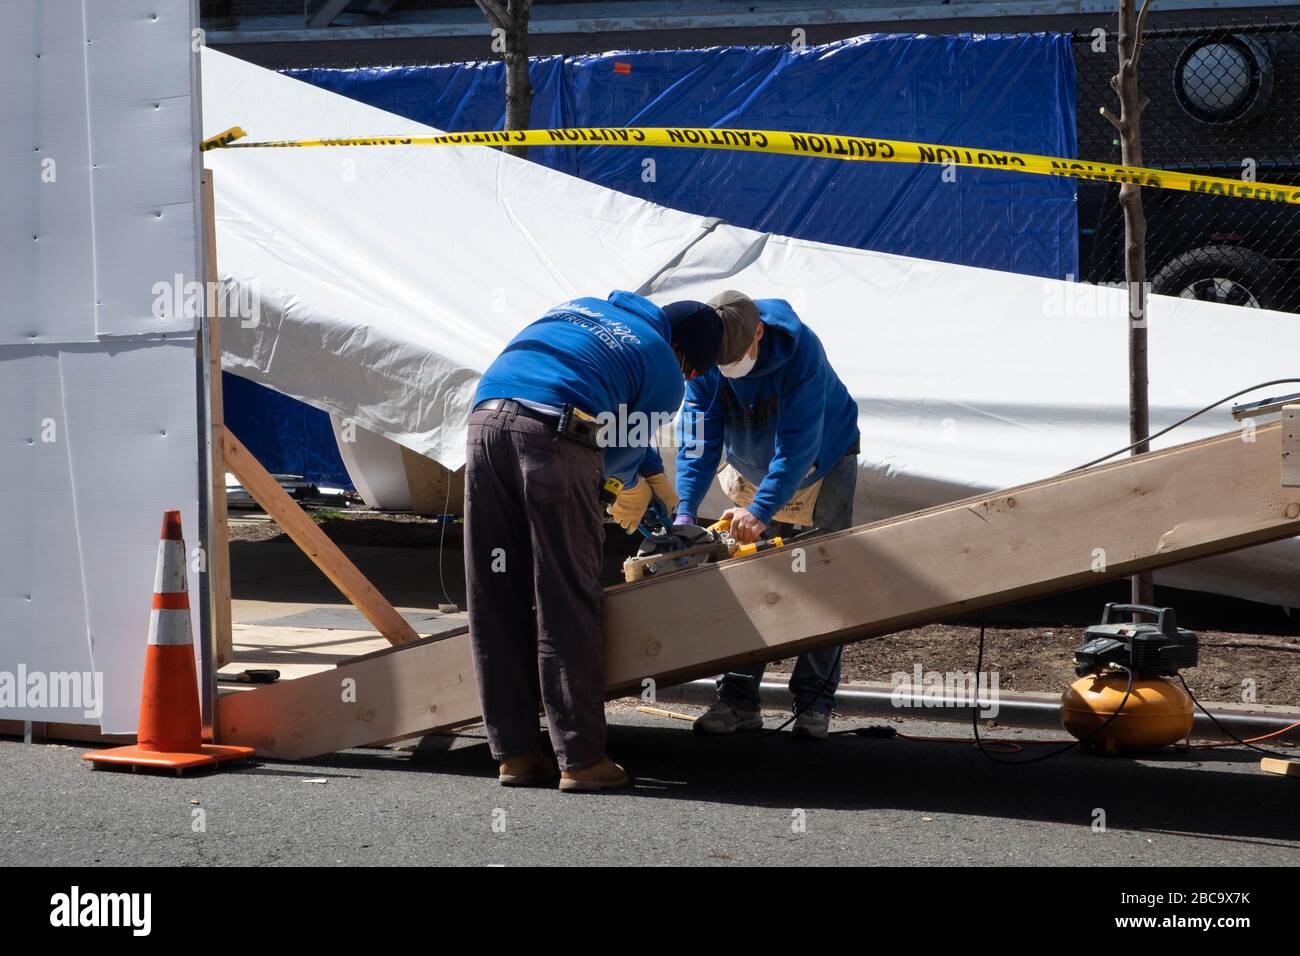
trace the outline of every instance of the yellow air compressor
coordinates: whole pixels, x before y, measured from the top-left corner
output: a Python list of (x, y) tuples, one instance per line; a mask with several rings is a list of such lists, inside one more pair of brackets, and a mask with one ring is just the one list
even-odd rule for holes
[[(1085, 630), (1084, 642), (1075, 652), (1076, 673), (1080, 677), (1062, 694), (1061, 724), (1087, 748), (1108, 753), (1139, 753), (1159, 749), (1186, 737), (1193, 727), (1193, 701), (1175, 677), (1181, 668), (1198, 664), (1198, 642), (1196, 634), (1178, 627), (1173, 609), (1139, 605), (1107, 603), (1101, 623)], [(1112, 623), (1112, 614), (1126, 612), (1155, 617), (1155, 623)]]

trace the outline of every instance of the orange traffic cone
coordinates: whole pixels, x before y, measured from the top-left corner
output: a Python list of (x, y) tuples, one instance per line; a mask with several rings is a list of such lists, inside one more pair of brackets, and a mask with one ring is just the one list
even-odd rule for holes
[(179, 774), (185, 769), (253, 756), (253, 747), (203, 744), (185, 565), (185, 552), (179, 511), (169, 510), (164, 513), (158, 556), (136, 744), (86, 753), (83, 758), (94, 766), (111, 765), (173, 769)]

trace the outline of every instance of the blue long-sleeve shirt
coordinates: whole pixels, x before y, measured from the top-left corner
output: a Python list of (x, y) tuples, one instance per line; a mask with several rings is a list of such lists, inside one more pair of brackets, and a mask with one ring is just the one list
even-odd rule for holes
[(679, 418), (676, 490), (681, 499), (679, 513), (695, 516), (713, 480), (724, 449), (729, 463), (758, 488), (749, 511), (766, 524), (800, 489), (820, 479), (859, 439), (857, 404), (830, 365), (820, 340), (783, 299), (756, 300), (765, 329), (755, 367), (742, 378), (727, 379), (716, 368), (686, 384), (686, 400)]
[[(518, 333), (483, 374), (473, 404), (490, 399), (515, 399), (560, 408), (567, 404), (609, 422), (627, 422), (628, 428), (609, 428), (604, 449), (604, 472), (631, 487), (639, 475), (664, 470), (649, 427), (652, 416), (671, 417), (681, 405), (684, 389), (680, 365), (671, 347), (671, 326), (661, 309), (648, 299), (629, 292), (615, 291), (606, 299), (584, 297), (560, 304)], [(648, 423), (638, 431), (637, 420)]]

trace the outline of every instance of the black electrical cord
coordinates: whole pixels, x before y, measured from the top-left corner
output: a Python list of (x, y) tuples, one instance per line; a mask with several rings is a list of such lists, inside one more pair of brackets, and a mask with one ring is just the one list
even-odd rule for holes
[(438, 548), (438, 573), (440, 588), (446, 604), (455, 606), (456, 602), (451, 601), (447, 591), (443, 576), (443, 559), (446, 524), (445, 518), (448, 514), (451, 487), (452, 483), (450, 475), (447, 481), (443, 513), (439, 516), (440, 532)]
[(1300, 384), (1300, 378), (1283, 378), (1264, 382), (1242, 389), (1215, 402), (1154, 433), (1139, 441), (1062, 473), (1063, 475), (1088, 468), (1131, 450), (1142, 444), (1156, 439), (1231, 400), (1252, 391), (1262, 388), (1283, 384)]
[(1295, 754), (1287, 754), (1259, 747), (1240, 738), (1233, 734), (1219, 722), (1215, 716), (1204, 707), (1192, 692), (1181, 673), (1176, 675), (1185, 690), (1197, 708), (1201, 710), (1221, 732), (1243, 746), (1267, 755), (1289, 760), (1295, 759)]
[[(980, 738), (978, 727), (979, 712), (978, 689), (976, 693), (975, 705), (971, 709), (972, 728), (977, 749), (989, 759), (1001, 764), (1019, 765), (1035, 763), (1059, 756), (1083, 744), (1110, 725), (1122, 712), (1133, 690), (1134, 676), (1132, 670), (1121, 665), (1115, 665), (1127, 673), (1128, 682), (1125, 694), (1116, 710), (1102, 723), (1087, 734), (1058, 749), (1026, 759), (1007, 759), (995, 756), (994, 752), (986, 749)], [(985, 636), (985, 615), (981, 612), (976, 672), (976, 688), (978, 688), (978, 677), (982, 670)]]
[[(778, 734), (801, 717), (810, 709), (813, 704), (831, 689), (831, 677), (824, 678), (818, 692), (804, 705), (793, 712), (791, 717), (774, 729), (767, 730), (757, 735), (757, 739), (764, 739)], [(836, 648), (836, 658), (831, 670), (833, 675), (842, 664), (843, 645)]]

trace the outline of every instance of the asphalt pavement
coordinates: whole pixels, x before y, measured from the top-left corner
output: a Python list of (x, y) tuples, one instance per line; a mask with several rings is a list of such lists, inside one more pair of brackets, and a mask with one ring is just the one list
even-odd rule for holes
[[(183, 777), (90, 770), (79, 758), (85, 747), (0, 741), (0, 865), (556, 865), (758, 865), (1285, 865), (1300, 864), (1299, 781), (1260, 773), (1257, 755), (1236, 747), (1165, 754), (1141, 760), (1092, 756), (1074, 751), (1041, 763), (1021, 767), (997, 765), (969, 744), (838, 735), (822, 743), (796, 743), (788, 735), (696, 738), (685, 721), (646, 716), (621, 703), (610, 709), (610, 751), (634, 775), (635, 785), (626, 791), (591, 795), (499, 788), (480, 728), (425, 740), (419, 751), (355, 750), (299, 764), (264, 762)], [(966, 736), (963, 724), (872, 720), (836, 722), (836, 729), (886, 725), (912, 736)], [(1042, 731), (1001, 730), (998, 738), (1042, 739)], [(1028, 745), (1003, 759), (1024, 759), (1046, 749)]]

